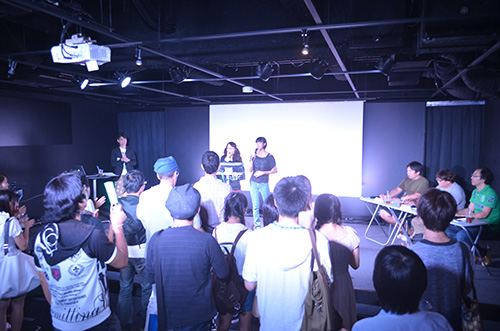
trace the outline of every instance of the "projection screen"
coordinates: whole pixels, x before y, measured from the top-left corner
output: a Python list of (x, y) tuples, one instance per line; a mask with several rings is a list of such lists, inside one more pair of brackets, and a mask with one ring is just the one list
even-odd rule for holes
[(249, 180), (251, 175), (248, 171), (251, 155), (254, 151), (256, 138), (262, 136), (266, 138), (268, 143), (267, 151), (275, 157), (278, 173), (270, 176), (270, 187), (272, 191), (277, 181), (285, 176), (306, 175), (312, 183), (313, 194), (331, 193), (338, 196), (357, 197), (361, 195), (362, 156), (363, 102), (334, 102), (300, 103), (225, 105), (210, 105), (210, 149), (222, 156), (226, 144), (231, 141), (236, 143), (241, 153), (246, 172), (246, 180), (241, 181), (242, 190), (249, 190)]

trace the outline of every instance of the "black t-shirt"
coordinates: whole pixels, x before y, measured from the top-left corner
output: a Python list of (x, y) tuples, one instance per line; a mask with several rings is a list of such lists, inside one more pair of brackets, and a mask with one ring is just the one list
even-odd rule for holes
[(276, 163), (274, 157), (270, 154), (269, 154), (264, 158), (256, 156), (253, 162), (253, 172), (250, 181), (253, 181), (257, 183), (267, 183), (269, 180), (269, 175), (263, 175), (257, 178), (253, 175), (257, 171), (269, 171), (273, 169), (276, 165)]

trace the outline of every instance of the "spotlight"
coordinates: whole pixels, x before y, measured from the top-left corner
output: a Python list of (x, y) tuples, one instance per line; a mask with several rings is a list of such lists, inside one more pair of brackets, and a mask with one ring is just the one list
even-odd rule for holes
[(318, 80), (322, 79), (328, 68), (328, 62), (322, 59), (318, 59), (312, 63), (310, 73), (313, 78), (317, 80)]
[(306, 44), (305, 44), (301, 52), (303, 55), (308, 55), (309, 53), (309, 46)]
[(392, 70), (394, 66), (395, 63), (393, 58), (392, 56), (390, 57), (381, 57), (375, 66), (375, 68), (379, 70), (386, 76), (388, 76)]
[(126, 76), (123, 74), (119, 73), (118, 76), (118, 81), (122, 89), (128, 86), (131, 82), (131, 78), (130, 76)]
[(8, 74), (8, 78), (10, 78), (15, 75), (15, 70), (17, 66), (17, 62), (9, 59), (9, 69), (7, 73)]
[(80, 82), (80, 86), (79, 84), (81, 90), (83, 90), (87, 87), (89, 83), (89, 79), (86, 78), (84, 79)]
[(309, 55), (309, 37), (307, 33), (307, 29), (303, 29), (301, 34), (303, 42), (303, 47), (301, 53), (304, 55)]
[(174, 67), (169, 70), (170, 76), (173, 82), (173, 83), (178, 84), (182, 83), (188, 76), (188, 75), (185, 70), (182, 69), (178, 67)]
[(242, 92), (245, 93), (252, 93), (253, 91), (253, 87), (251, 86), (243, 86), (242, 88)]
[(256, 72), (260, 79), (264, 81), (265, 82), (267, 82), (269, 79), (274, 70), (274, 68), (270, 61), (266, 63), (261, 63), (257, 66), (257, 70)]
[(141, 55), (142, 51), (141, 49), (137, 47), (136, 50), (136, 56), (135, 54), (136, 59), (135, 64), (138, 66), (142, 66), (143, 62), (142, 64), (142, 59)]

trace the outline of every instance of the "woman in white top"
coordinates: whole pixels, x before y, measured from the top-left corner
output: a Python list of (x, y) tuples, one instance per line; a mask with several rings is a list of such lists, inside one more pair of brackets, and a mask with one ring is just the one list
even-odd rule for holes
[[(247, 244), (247, 239), (250, 231), (245, 224), (245, 214), (248, 204), (247, 199), (243, 193), (239, 192), (232, 192), (225, 198), (224, 222), (218, 225), (214, 230), (213, 235), (226, 253), (224, 247), (230, 252), (233, 243), (240, 231), (247, 230), (240, 239), (237, 244), (234, 254), (239, 275), (241, 275), (245, 259)], [(242, 309), (242, 311), (239, 315), (239, 331), (243, 330), (248, 331), (252, 330), (252, 307), (255, 295), (255, 291), (251, 291), (248, 295)], [(231, 325), (232, 314), (219, 315), (218, 331), (228, 331)]]
[[(17, 331), (21, 330), (24, 313), (24, 305), (26, 294), (23, 294), (16, 297), (11, 297), (10, 294), (13, 289), (19, 288), (18, 284), (12, 284), (11, 280), (25, 280), (19, 274), (23, 271), (12, 268), (8, 268), (7, 261), (8, 256), (20, 254), (23, 250), (27, 249), (29, 241), (29, 229), (34, 225), (34, 220), (21, 219), (25, 226), (23, 230), (18, 219), (10, 216), (16, 214), (17, 204), (17, 198), (16, 194), (8, 190), (0, 190), (0, 241), (2, 249), (0, 253), (0, 277), (1, 281), (0, 288), (0, 330), (6, 330), (6, 313), (10, 304), (12, 306), (11, 323), (11, 331)], [(3, 247), (6, 229), (8, 232), (8, 251), (6, 255), (4, 252)], [(10, 219), (7, 227), (4, 225)]]

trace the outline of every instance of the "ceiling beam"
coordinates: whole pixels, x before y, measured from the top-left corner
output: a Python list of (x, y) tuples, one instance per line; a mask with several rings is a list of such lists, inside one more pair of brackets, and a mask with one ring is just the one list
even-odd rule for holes
[[(32, 10), (38, 11), (67, 21), (86, 28), (95, 32), (98, 32), (118, 41), (128, 43), (133, 41), (129, 38), (125, 37), (113, 32), (113, 29), (91, 21), (86, 21), (79, 17), (72, 16), (53, 5), (46, 3), (35, 3), (29, 0), (0, 0), (0, 1), (10, 5), (14, 5)], [(157, 51), (145, 46), (140, 46), (140, 48), (169, 60), (200, 71), (218, 78), (227, 78), (226, 81), (239, 86), (245, 86), (245, 84), (238, 82), (205, 68), (187, 62), (170, 56), (162, 52)], [(264, 91), (257, 89), (253, 89), (258, 93), (279, 101), (283, 101), (282, 99), (274, 96)], [(153, 92), (163, 93), (167, 91), (150, 89)], [(142, 86), (134, 86), (137, 88), (145, 88)], [(133, 44), (137, 46), (141, 44)], [(184, 96), (190, 98), (189, 96)]]

